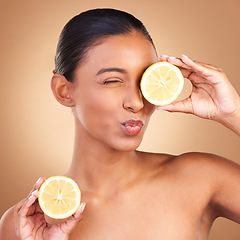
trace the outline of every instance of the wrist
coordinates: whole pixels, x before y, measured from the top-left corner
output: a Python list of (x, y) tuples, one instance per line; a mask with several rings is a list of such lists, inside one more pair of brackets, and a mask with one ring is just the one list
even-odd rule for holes
[(236, 111), (232, 114), (224, 117), (220, 120), (217, 122), (219, 122), (228, 128), (233, 131), (239, 136), (240, 136), (240, 103), (239, 106)]

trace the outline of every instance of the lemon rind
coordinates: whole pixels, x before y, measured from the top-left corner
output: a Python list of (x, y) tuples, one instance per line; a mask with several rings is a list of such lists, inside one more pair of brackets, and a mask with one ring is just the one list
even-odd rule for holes
[[(182, 74), (179, 68), (176, 66), (168, 62), (157, 62), (148, 67), (144, 73), (142, 77), (140, 85), (142, 93), (145, 99), (151, 103), (158, 106), (162, 106), (167, 105), (175, 101), (183, 90), (184, 83), (184, 79)], [(167, 66), (171, 69), (172, 69), (176, 72), (178, 79), (179, 77), (180, 83), (178, 89), (172, 97), (172, 98), (162, 101), (155, 100), (150, 97), (149, 98), (149, 93), (144, 90), (146, 89), (142, 86), (146, 83), (147, 79), (154, 69), (159, 68), (157, 67), (161, 65), (162, 66)]]
[[(49, 177), (41, 186), (39, 190), (39, 197), (38, 195), (39, 203), (40, 207), (45, 214), (49, 217), (55, 219), (64, 219), (69, 217), (75, 213), (79, 207), (80, 205), (81, 196), (81, 192), (76, 182), (70, 178), (69, 178), (65, 176), (51, 176), (53, 177)], [(75, 190), (77, 195), (77, 199), (79, 199), (78, 204), (76, 204), (74, 208), (70, 211), (69, 211), (65, 214), (53, 214), (52, 212), (45, 208), (44, 204), (42, 203), (45, 203), (41, 201), (43, 192), (44, 192), (44, 188), (48, 185), (48, 183), (54, 180), (63, 180), (63, 179), (67, 181), (67, 182), (71, 182)]]

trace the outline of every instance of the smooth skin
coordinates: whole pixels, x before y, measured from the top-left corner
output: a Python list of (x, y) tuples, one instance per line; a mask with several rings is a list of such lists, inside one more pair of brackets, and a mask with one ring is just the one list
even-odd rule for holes
[[(163, 56), (158, 58), (152, 44), (140, 33), (134, 32), (127, 35), (111, 36), (98, 45), (89, 50), (85, 59), (76, 70), (74, 82), (70, 83), (61, 74), (54, 74), (51, 85), (54, 96), (63, 105), (72, 108), (75, 121), (75, 142), (72, 163), (66, 174), (77, 182), (82, 192), (82, 203), (79, 209), (67, 222), (60, 225), (50, 225), (45, 222), (37, 201), (38, 190), (44, 179), (40, 179), (36, 184), (31, 195), (7, 211), (1, 220), (0, 240), (22, 239), (48, 239), (119, 240), (146, 239), (157, 240), (161, 239), (176, 240), (207, 240), (214, 219), (221, 216), (240, 223), (240, 169), (239, 165), (221, 157), (209, 154), (197, 153), (188, 153), (178, 156), (141, 152), (135, 150), (141, 142), (149, 120), (156, 107), (146, 101), (142, 96), (139, 86), (142, 74), (147, 67), (157, 61), (169, 61), (180, 68), (184, 76), (188, 78), (193, 84), (193, 90), (191, 95), (188, 99), (166, 106), (157, 108), (165, 111), (190, 113), (205, 118), (216, 120), (240, 136), (240, 98), (222, 71), (218, 68), (194, 61), (185, 56), (178, 58)], [(137, 135), (128, 135), (121, 124), (128, 119), (143, 120), (144, 126)]]

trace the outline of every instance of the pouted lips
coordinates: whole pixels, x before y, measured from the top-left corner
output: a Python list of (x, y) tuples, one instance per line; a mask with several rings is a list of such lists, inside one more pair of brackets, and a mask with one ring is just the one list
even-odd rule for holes
[(143, 122), (140, 120), (128, 120), (124, 122), (123, 121), (122, 126), (123, 126), (125, 131), (128, 135), (133, 136), (137, 135), (139, 133), (143, 126)]

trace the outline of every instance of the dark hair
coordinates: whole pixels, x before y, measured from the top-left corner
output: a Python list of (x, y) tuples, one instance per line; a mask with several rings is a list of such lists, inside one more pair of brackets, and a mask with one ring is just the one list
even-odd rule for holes
[(140, 20), (136, 19), (133, 15), (119, 10), (111, 9), (95, 9), (84, 12), (72, 18), (64, 27), (61, 33), (58, 44), (55, 59), (55, 68), (54, 73), (59, 73), (65, 76), (68, 81), (73, 81), (74, 76), (74, 72), (79, 62), (83, 59), (90, 47), (96, 46), (98, 44), (104, 39), (109, 36), (113, 35), (126, 34), (133, 32), (135, 30), (140, 32), (144, 34), (149, 41), (154, 45), (152, 40), (148, 32)]

